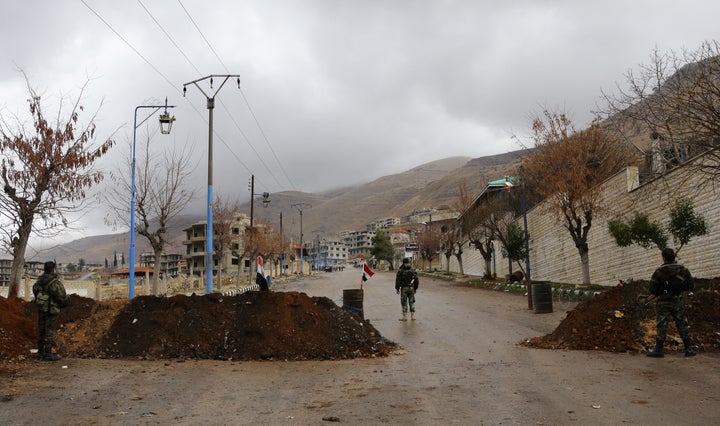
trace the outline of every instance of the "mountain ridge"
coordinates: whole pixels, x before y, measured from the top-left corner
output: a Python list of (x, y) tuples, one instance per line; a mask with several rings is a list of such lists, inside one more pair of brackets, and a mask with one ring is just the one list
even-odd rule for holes
[[(365, 184), (331, 190), (316, 194), (299, 191), (286, 191), (270, 194), (271, 202), (265, 207), (257, 198), (253, 210), (254, 222), (266, 220), (277, 229), (282, 228), (285, 236), (297, 242), (300, 238), (300, 220), (302, 216), (302, 232), (304, 241), (315, 237), (334, 238), (342, 231), (364, 230), (366, 225), (378, 219), (390, 217), (404, 217), (419, 209), (452, 205), (458, 199), (460, 186), (465, 185), (472, 194), (479, 192), (490, 181), (512, 173), (528, 151), (522, 150), (477, 158), (463, 157), (451, 157), (422, 164), (403, 172), (383, 176)], [(102, 264), (106, 258), (112, 264), (114, 254), (127, 256), (129, 244), (129, 232), (84, 237), (43, 251), (27, 258), (54, 259), (60, 263), (77, 262), (81, 257), (88, 264)], [(177, 217), (169, 227), (169, 242), (166, 252), (184, 253), (182, 242), (185, 238), (183, 230), (193, 223), (207, 219), (204, 214), (185, 214)], [(137, 255), (150, 250), (149, 244), (138, 235), (135, 239)], [(239, 206), (241, 212), (250, 215), (250, 201)]]

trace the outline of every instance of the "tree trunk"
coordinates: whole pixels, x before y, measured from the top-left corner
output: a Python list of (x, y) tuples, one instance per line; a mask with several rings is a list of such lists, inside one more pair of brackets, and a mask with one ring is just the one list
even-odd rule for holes
[(491, 257), (485, 257), (484, 255), (485, 271), (486, 271), (485, 276), (487, 278), (492, 278), (492, 272), (491, 261), (492, 261)]
[(154, 264), (154, 269), (152, 281), (152, 285), (153, 295), (159, 296), (159, 279), (161, 268), (161, 262), (162, 250), (155, 249), (154, 252), (155, 261)]
[(589, 257), (589, 253), (587, 249), (583, 250), (579, 248), (580, 252), (582, 271), (582, 285), (589, 285), (590, 283)]
[(217, 290), (220, 291), (222, 290), (222, 275), (223, 265), (224, 253), (218, 253), (218, 258), (219, 262), (218, 262), (217, 283)]
[[(25, 265), (25, 256), (27, 244), (29, 240), (30, 232), (32, 228), (31, 225), (22, 225), (18, 231), (18, 238), (17, 242), (13, 247), (13, 260), (11, 268), (10, 283), (8, 291), (8, 298), (16, 298), (19, 294), (19, 288), (22, 283), (22, 279)], [(28, 223), (32, 224), (32, 218)], [(25, 224), (27, 221), (23, 221)]]

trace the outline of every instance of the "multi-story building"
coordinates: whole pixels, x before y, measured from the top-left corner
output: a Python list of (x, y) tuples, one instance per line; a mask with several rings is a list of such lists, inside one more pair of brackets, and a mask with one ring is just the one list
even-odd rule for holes
[[(166, 277), (175, 277), (179, 275), (180, 271), (180, 263), (185, 257), (181, 254), (174, 253), (172, 254), (165, 254), (161, 256), (160, 272)], [(145, 267), (154, 268), (155, 262), (155, 256), (153, 252), (140, 253), (140, 266)]]
[(365, 226), (367, 231), (374, 231), (377, 229), (387, 230), (393, 228), (401, 223), (400, 219), (396, 217), (390, 217), (388, 218), (380, 219), (373, 222)]
[[(207, 221), (200, 221), (185, 229), (186, 239), (182, 242), (186, 247), (186, 252), (184, 256), (187, 263), (186, 267), (188, 275), (199, 276), (205, 276), (206, 233)], [(242, 253), (243, 240), (244, 230), (249, 226), (250, 222), (249, 218), (246, 214), (237, 213), (230, 224), (230, 247), (227, 247), (222, 259), (214, 259), (213, 271), (215, 273), (219, 270), (226, 272), (230, 271), (232, 266), (235, 265), (233, 269), (237, 269), (237, 265), (241, 265), (242, 259), (238, 259), (238, 253)], [(216, 241), (218, 231), (219, 227), (213, 229), (215, 234), (213, 241)]]
[(9, 286), (10, 282), (10, 276), (12, 264), (12, 259), (0, 259), (0, 286)]
[(348, 259), (348, 247), (339, 239), (321, 239), (314, 242), (317, 247), (313, 247), (312, 250), (316, 257), (315, 264), (317, 269), (321, 270), (327, 267), (333, 267), (345, 263)]
[[(0, 286), (9, 286), (13, 259), (0, 259)], [(24, 273), (31, 276), (40, 276), (43, 272), (44, 262), (34, 261), (26, 261), (24, 268)]]
[(363, 254), (369, 254), (371, 249), (373, 246), (372, 239), (376, 234), (375, 230), (371, 231), (365, 230), (367, 231), (351, 231), (343, 234), (342, 242), (347, 246), (349, 256), (353, 256)]

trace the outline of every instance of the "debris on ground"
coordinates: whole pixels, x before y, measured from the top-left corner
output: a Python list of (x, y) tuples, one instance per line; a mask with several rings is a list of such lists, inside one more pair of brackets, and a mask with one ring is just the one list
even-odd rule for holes
[[(224, 296), (219, 294), (163, 297), (141, 296), (131, 299), (96, 302), (92, 299), (72, 295), (69, 305), (61, 311), (57, 333), (57, 352), (64, 357), (91, 358), (180, 359), (186, 358), (234, 360), (322, 360), (385, 356), (396, 348), (395, 344), (383, 338), (373, 326), (359, 316), (339, 307), (327, 297), (311, 297), (299, 292), (253, 292), (232, 296)], [(16, 298), (0, 298), (0, 357), (4, 360), (34, 358), (30, 350), (37, 347), (36, 312), (35, 303)]]
[[(550, 349), (583, 350), (600, 350), (612, 352), (644, 352), (653, 346), (655, 339), (655, 304), (648, 296), (649, 281), (627, 281), (619, 284), (600, 293), (591, 299), (582, 302), (569, 312), (566, 317), (554, 331), (547, 335), (528, 339), (521, 344), (531, 347)], [(694, 293), (684, 293), (684, 300), (693, 344), (701, 351), (716, 351), (720, 349), (720, 293), (718, 289), (719, 280), (696, 279)], [(683, 351), (683, 344), (671, 319), (665, 346), (666, 351)]]

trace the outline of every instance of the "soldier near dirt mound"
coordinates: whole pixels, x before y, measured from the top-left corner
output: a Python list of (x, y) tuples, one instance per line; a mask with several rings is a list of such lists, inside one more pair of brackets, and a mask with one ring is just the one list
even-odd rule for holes
[(674, 250), (666, 247), (662, 252), (663, 264), (653, 273), (649, 290), (653, 294), (657, 296), (656, 309), (657, 333), (655, 346), (652, 351), (645, 354), (650, 357), (664, 357), (663, 348), (667, 333), (668, 321), (673, 318), (683, 341), (686, 357), (697, 355), (691, 346), (689, 328), (682, 293), (686, 291), (692, 291), (694, 287), (693, 277), (688, 269), (682, 265), (675, 262), (676, 256)]
[(419, 283), (417, 272), (411, 267), (409, 258), (405, 258), (396, 275), (395, 289), (397, 294), (400, 294), (401, 298), (402, 316), (401, 321), (406, 321), (408, 309), (409, 308), (411, 319), (415, 320), (415, 296)]
[(57, 327), (60, 310), (67, 305), (68, 299), (65, 288), (56, 272), (56, 266), (55, 262), (49, 261), (44, 264), (44, 272), (38, 279), (33, 286), (33, 291), (38, 311), (38, 359), (48, 361), (56, 361), (60, 359), (58, 356), (52, 353), (52, 348), (55, 342), (55, 332)]

